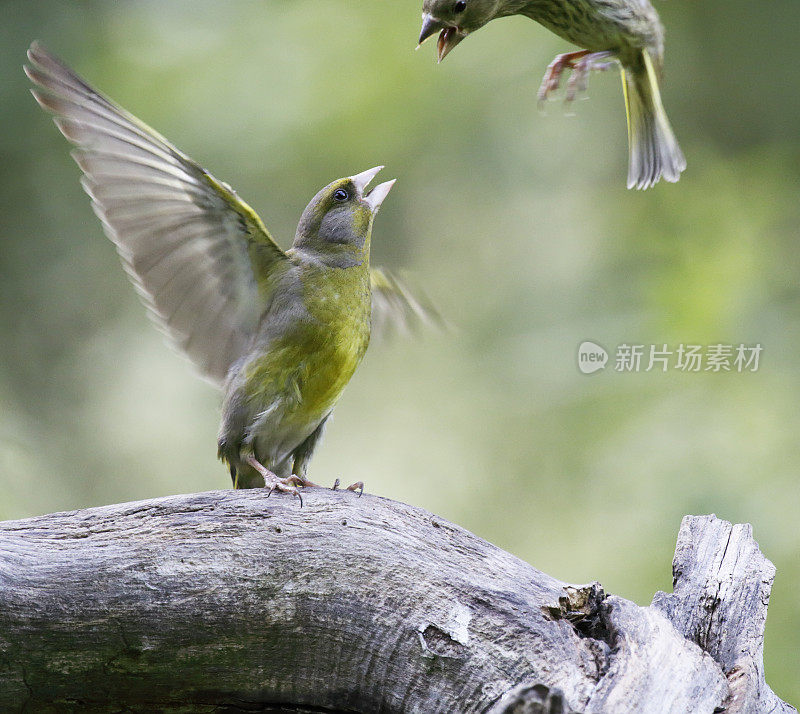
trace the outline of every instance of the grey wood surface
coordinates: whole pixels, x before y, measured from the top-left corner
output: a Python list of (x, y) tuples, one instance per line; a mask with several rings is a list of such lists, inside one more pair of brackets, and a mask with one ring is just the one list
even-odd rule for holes
[(640, 607), (617, 596), (606, 596), (599, 585), (568, 586), (468, 532), (421, 509), (373, 496), (317, 488), (304, 491), (304, 507), (293, 497), (256, 490), (211, 492), (129, 503), (0, 523), (0, 711), (373, 712), (425, 714), (539, 712), (793, 712), (764, 684), (762, 660), (763, 625), (774, 570), (758, 549), (747, 526), (732, 526), (711, 516), (684, 518), (676, 554), (675, 595), (658, 594), (652, 607)]

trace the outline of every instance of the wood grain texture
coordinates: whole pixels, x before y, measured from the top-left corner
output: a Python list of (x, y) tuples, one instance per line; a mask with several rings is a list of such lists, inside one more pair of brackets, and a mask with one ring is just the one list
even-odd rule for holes
[[(726, 643), (711, 646), (681, 630), (679, 589), (670, 605), (644, 608), (603, 592), (599, 585), (567, 586), (464, 530), (421, 509), (367, 495), (308, 488), (301, 509), (296, 499), (258, 490), (209, 492), (56, 514), (0, 524), (0, 711), (339, 712), (487, 713), (534, 712), (711, 712), (732, 700), (737, 685), (722, 659)], [(750, 649), (735, 646), (741, 671), (759, 671), (764, 620), (741, 611), (741, 633)], [(711, 544), (721, 532), (705, 533), (700, 518), (686, 537)], [(721, 593), (711, 619), (730, 607), (726, 591)], [(687, 620), (700, 627), (704, 613), (694, 608)], [(756, 591), (766, 612), (769, 585)], [(731, 577), (751, 579), (755, 572), (744, 568)]]
[(729, 694), (725, 702), (725, 711), (729, 714), (754, 714), (761, 712), (787, 713), (797, 711), (779, 699), (766, 684), (763, 662), (763, 643), (768, 604), (775, 575), (775, 567), (761, 552), (752, 535), (752, 527), (748, 524), (732, 524), (712, 516), (703, 517), (688, 516), (683, 519), (673, 562), (673, 594), (657, 593), (652, 606), (663, 612), (686, 638), (698, 644), (718, 662), (728, 680)]

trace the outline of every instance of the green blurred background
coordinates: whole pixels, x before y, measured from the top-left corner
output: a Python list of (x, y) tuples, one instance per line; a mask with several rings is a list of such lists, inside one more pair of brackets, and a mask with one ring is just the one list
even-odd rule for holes
[[(3, 2), (0, 7), (0, 518), (11, 519), (52, 511), (230, 486), (226, 470), (215, 458), (219, 398), (152, 329), (82, 191), (66, 143), (31, 97), (21, 68), (28, 43), (37, 37), (115, 99), (163, 133), (253, 205), (282, 245), (288, 246), (305, 203), (328, 181), (382, 163), (398, 181), (378, 220), (373, 240), (374, 263), (409, 271), (455, 326), (452, 332), (375, 344), (346, 392), (311, 469), (320, 482), (365, 480), (368, 491), (429, 508), (568, 582), (600, 580), (607, 589), (646, 605), (656, 590), (671, 588), (670, 563), (681, 516), (709, 512), (754, 526), (756, 539), (778, 570), (769, 614), (765, 655), (767, 679), (783, 698), (799, 703), (800, 471), (800, 323), (800, 250), (800, 82), (794, 55), (800, 12), (798, 0), (714, 0), (657, 4), (668, 31), (664, 101), (690, 165), (680, 183), (640, 193), (625, 190), (626, 141), (621, 89), (615, 72), (592, 76), (588, 100), (567, 111), (559, 100), (538, 111), (535, 94), (547, 63), (568, 45), (521, 17), (495, 22), (462, 44), (437, 68), (430, 44), (414, 53), (420, 14), (419, 0), (367, 3), (333, 0), (250, 2)], [(578, 372), (575, 350), (587, 338), (613, 349), (620, 343), (762, 343), (759, 372), (740, 374)]]

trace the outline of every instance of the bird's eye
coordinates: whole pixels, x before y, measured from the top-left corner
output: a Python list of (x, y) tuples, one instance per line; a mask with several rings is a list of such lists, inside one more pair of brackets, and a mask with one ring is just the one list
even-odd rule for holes
[(343, 202), (349, 199), (349, 193), (345, 190), (340, 188), (335, 191), (333, 195), (334, 199), (339, 202)]
[(466, 0), (458, 0), (454, 5), (454, 13), (460, 13), (465, 11), (467, 4)]

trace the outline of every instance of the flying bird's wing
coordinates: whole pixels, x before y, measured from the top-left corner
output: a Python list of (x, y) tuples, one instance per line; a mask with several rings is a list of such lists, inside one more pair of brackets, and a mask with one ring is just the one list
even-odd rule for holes
[(372, 299), (372, 334), (379, 336), (395, 330), (409, 332), (423, 324), (434, 325), (438, 327), (444, 326), (444, 322), (439, 313), (425, 295), (415, 297), (403, 283), (393, 274), (383, 269), (373, 268), (370, 272)]
[(255, 330), (276, 275), (285, 269), (289, 260), (273, 240), (256, 213), (225, 184), (217, 180), (151, 128), (95, 90), (41, 46), (33, 42), (27, 54), (31, 64), (24, 69), (37, 88), (30, 90), (41, 106), (56, 115), (54, 121), (66, 138), (78, 147), (72, 154), (85, 175), (82, 183), (110, 239), (115, 243), (125, 268), (154, 319), (199, 368), (205, 377), (219, 384), (224, 380), (231, 364), (242, 354)]

